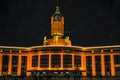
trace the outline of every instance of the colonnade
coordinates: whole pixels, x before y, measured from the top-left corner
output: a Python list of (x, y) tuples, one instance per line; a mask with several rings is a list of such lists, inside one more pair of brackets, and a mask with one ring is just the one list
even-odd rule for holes
[[(47, 68), (40, 68), (40, 59), (41, 61), (40, 57), (41, 58), (40, 56), (45, 54), (39, 53), (38, 54), (34, 54), (30, 53), (27, 55), (26, 54), (27, 58), (27, 69), (28, 71), (31, 70), (75, 70), (74, 58), (75, 58), (74, 56), (76, 55), (81, 56), (81, 65), (80, 70), (85, 70), (85, 72), (82, 72), (82, 76), (87, 76), (86, 58), (88, 55), (83, 53), (79, 54), (76, 54), (72, 53), (68, 55), (71, 55), (72, 59), (72, 67), (70, 68), (64, 68), (63, 65), (64, 65), (63, 63), (64, 61), (63, 56), (67, 54), (65, 53), (59, 53), (56, 55), (60, 55), (61, 59), (60, 57), (60, 64), (61, 64), (60, 68), (52, 68), (51, 65), (51, 56), (54, 54), (50, 53), (45, 53), (46, 56), (47, 55), (49, 55), (49, 67)], [(111, 76), (115, 76), (115, 67), (114, 60), (114, 56), (113, 54), (109, 54), (110, 56), (110, 62)], [(104, 60), (105, 55), (103, 54), (98, 55), (101, 57), (101, 76), (106, 76), (105, 71), (105, 58)], [(92, 62), (91, 67), (92, 65), (92, 76), (96, 76), (96, 71), (95, 56), (97, 55), (93, 54), (91, 55), (90, 53), (89, 56), (91, 56), (92, 61), (90, 62)], [(21, 63), (22, 57), (24, 55), (18, 54), (18, 63), (17, 72), (17, 76), (20, 76), (22, 74), (21, 71), (21, 65), (22, 67)], [(14, 56), (14, 54), (9, 54), (8, 57), (9, 55), (8, 68), (8, 75), (11, 75), (12, 73), (12, 56)], [(32, 56), (34, 55), (38, 55), (38, 67), (32, 67)], [(2, 74), (2, 63), (5, 62), (1, 60), (3, 60), (2, 57), (4, 55), (0, 54), (0, 65), (1, 63), (0, 68), (0, 77)], [(29, 72), (26, 72), (27, 76), (29, 76), (32, 74)]]

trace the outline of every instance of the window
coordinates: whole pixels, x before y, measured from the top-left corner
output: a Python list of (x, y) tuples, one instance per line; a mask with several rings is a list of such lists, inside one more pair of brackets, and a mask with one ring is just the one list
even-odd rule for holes
[(18, 60), (18, 56), (12, 56), (12, 74), (15, 75), (17, 74)]
[(106, 76), (110, 76), (111, 72), (110, 59), (110, 55), (105, 55), (105, 74)]
[(64, 55), (63, 58), (63, 67), (66, 68), (71, 68), (72, 66), (72, 56), (70, 55)]
[(18, 63), (18, 56), (12, 56), (12, 65), (17, 65)]
[(60, 60), (60, 55), (52, 55), (51, 58), (51, 63), (52, 63), (51, 67), (56, 68), (60, 67), (60, 63), (61, 65)]
[(75, 67), (80, 67), (81, 65), (81, 56), (79, 56), (75, 55), (74, 58), (74, 63)]
[(22, 56), (22, 65), (27, 65), (27, 56)]
[(116, 64), (120, 64), (120, 55), (114, 55), (114, 63)]
[[(2, 70), (5, 74), (6, 73), (8, 72), (8, 65), (9, 61), (8, 63), (9, 59), (9, 56), (5, 55), (4, 55), (2, 59)], [(0, 65), (1, 65), (1, 64), (0, 63)]]
[(20, 75), (25, 76), (26, 75), (27, 63), (27, 56), (22, 56), (22, 60), (21, 67), (21, 72), (22, 74)]
[(114, 57), (115, 69), (115, 75), (120, 77), (120, 55), (115, 55)]
[(32, 67), (37, 67), (38, 65), (38, 56), (36, 55), (34, 56), (32, 56)]
[(41, 55), (40, 58), (40, 67), (43, 68), (48, 68), (49, 66), (49, 55)]
[(95, 56), (95, 60), (96, 70), (96, 74), (97, 76), (101, 76), (101, 56)]
[(92, 75), (92, 60), (91, 56), (86, 56), (86, 65), (87, 71), (87, 75), (90, 76)]

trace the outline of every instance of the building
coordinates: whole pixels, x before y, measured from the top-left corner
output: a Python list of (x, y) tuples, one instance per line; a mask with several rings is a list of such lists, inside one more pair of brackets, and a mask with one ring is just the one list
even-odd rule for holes
[(105, 46), (91, 47), (72, 46), (72, 43), (68, 36), (64, 36), (64, 18), (60, 12), (59, 9), (59, 7), (57, 5), (55, 13), (52, 15), (51, 20), (51, 38), (49, 39), (45, 36), (43, 41), (43, 45), (42, 46), (22, 47), (4, 46), (0, 46), (0, 76), (6, 75), (17, 76), (22, 76), (41, 75), (47, 75), (54, 74), (63, 75), (65, 74), (83, 76), (120, 76), (120, 45)]

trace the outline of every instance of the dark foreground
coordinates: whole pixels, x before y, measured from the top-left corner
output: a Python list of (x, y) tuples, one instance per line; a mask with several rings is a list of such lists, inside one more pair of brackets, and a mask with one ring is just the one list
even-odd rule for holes
[(9, 76), (0, 76), (0, 80), (120, 80), (120, 77), (83, 77), (77, 78), (73, 77), (75, 78), (71, 77), (67, 78), (63, 77), (59, 78), (61, 77), (57, 78), (59, 77), (55, 78), (56, 77), (52, 78), (48, 78), (44, 77), (45, 78), (37, 77), (23, 77)]

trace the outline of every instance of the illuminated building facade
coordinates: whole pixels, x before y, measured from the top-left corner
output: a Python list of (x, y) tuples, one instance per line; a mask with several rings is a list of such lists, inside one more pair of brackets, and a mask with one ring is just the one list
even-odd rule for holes
[(20, 47), (4, 46), (0, 46), (0, 76), (5, 75), (18, 76), (22, 76), (27, 75), (25, 76), (38, 75), (44, 75), (49, 73), (54, 74), (59, 74), (63, 75), (66, 74), (84, 76), (120, 76), (120, 45), (106, 46), (90, 47), (72, 46), (69, 36), (64, 37), (64, 18), (60, 12), (59, 9), (59, 8), (57, 5), (55, 13), (52, 15), (51, 20), (51, 34), (52, 38), (51, 39), (47, 39), (46, 35), (44, 38), (43, 44), (42, 46), (24, 47)]

